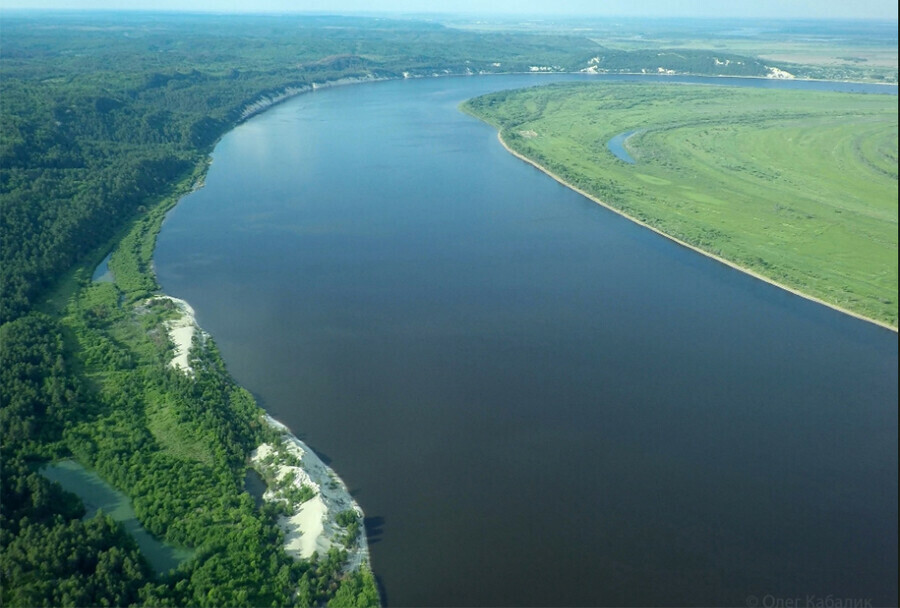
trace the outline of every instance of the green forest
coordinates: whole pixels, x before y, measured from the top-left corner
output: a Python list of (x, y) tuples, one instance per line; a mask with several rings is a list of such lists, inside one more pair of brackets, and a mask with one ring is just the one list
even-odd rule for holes
[[(0, 604), (7, 606), (289, 606), (368, 606), (380, 603), (375, 578), (368, 568), (347, 572), (340, 548), (306, 562), (294, 560), (284, 553), (275, 505), (258, 506), (244, 488), (249, 453), (263, 441), (273, 440), (251, 395), (231, 379), (212, 339), (192, 351), (192, 376), (168, 366), (173, 348), (163, 326), (175, 313), (168, 301), (149, 299), (158, 289), (151, 265), (155, 237), (166, 211), (201, 181), (214, 143), (261, 101), (297, 88), (344, 78), (392, 78), (490, 72), (525, 72), (535, 65), (573, 72), (598, 64), (605, 71), (657, 70), (658, 53), (607, 49), (595, 40), (571, 35), (463, 31), (423, 22), (345, 17), (253, 17), (107, 13), (54, 13), (0, 12), (0, 360)], [(86, 518), (82, 501), (39, 473), (44, 463), (74, 458), (131, 498), (136, 516), (145, 529), (171, 546), (192, 549), (192, 557), (165, 574), (154, 573), (132, 538), (105, 513)], [(765, 66), (757, 59), (741, 56), (682, 51), (664, 67), (683, 73), (765, 75)], [(111, 250), (114, 283), (91, 283), (91, 270)], [(347, 520), (349, 540), (360, 523)]]

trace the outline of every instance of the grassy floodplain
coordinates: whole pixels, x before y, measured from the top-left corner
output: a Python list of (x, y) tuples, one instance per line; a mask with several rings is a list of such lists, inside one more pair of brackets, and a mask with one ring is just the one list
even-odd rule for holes
[[(465, 102), (463, 109), (498, 128), (504, 145), (563, 181), (628, 216), (696, 248), (808, 296), (895, 329), (898, 316), (898, 98), (894, 96), (664, 84), (603, 84), (556, 85), (490, 94)], [(625, 143), (635, 165), (619, 160), (607, 148), (607, 142), (618, 133), (637, 130)]]

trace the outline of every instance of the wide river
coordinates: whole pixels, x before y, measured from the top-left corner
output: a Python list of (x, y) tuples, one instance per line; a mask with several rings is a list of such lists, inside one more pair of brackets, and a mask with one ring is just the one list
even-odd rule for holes
[[(367, 514), (373, 565), (389, 605), (750, 605), (847, 597), (896, 605), (898, 594), (898, 334), (806, 301), (691, 252), (592, 203), (502, 150), (494, 129), (456, 110), (460, 101), (487, 92), (548, 82), (552, 78), (523, 76), (394, 81), (321, 90), (297, 97), (240, 125), (219, 142), (204, 188), (184, 198), (169, 216), (159, 237), (154, 263), (165, 292), (190, 301), (202, 326), (213, 334), (234, 377), (255, 394), (266, 409), (326, 458), (348, 485)], [(705, 82), (824, 88), (841, 85), (714, 79)]]

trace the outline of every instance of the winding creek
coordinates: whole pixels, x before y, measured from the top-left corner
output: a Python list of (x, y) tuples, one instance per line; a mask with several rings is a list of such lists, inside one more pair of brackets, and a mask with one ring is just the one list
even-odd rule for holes
[[(389, 605), (746, 605), (747, 598), (870, 598), (875, 605), (897, 603), (898, 335), (804, 300), (689, 251), (585, 199), (503, 151), (492, 128), (456, 110), (461, 101), (486, 92), (578, 77), (521, 76), (393, 81), (316, 91), (296, 97), (243, 123), (219, 142), (204, 188), (186, 196), (168, 217), (158, 240), (154, 264), (165, 292), (191, 302), (200, 325), (214, 336), (233, 375), (344, 479), (366, 514), (373, 565)], [(745, 86), (869, 90), (863, 85), (706, 79)]]

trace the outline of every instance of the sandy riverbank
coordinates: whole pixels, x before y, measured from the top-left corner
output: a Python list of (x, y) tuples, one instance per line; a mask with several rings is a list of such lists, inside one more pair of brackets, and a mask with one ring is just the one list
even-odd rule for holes
[[(308, 559), (315, 553), (324, 555), (334, 546), (348, 550), (346, 570), (356, 570), (364, 563), (369, 561), (369, 550), (363, 525), (363, 511), (351, 496), (343, 481), (305, 444), (291, 433), (285, 425), (266, 415), (265, 423), (280, 434), (280, 445), (262, 444), (251, 454), (251, 463), (264, 479), (273, 481), (264, 495), (265, 500), (290, 503), (291, 514), (279, 518), (279, 524), (285, 532), (285, 548), (288, 553), (298, 558)], [(298, 489), (306, 487), (315, 492), (314, 496), (298, 505), (291, 504), (278, 489), (278, 484), (288, 479), (290, 486)], [(353, 511), (359, 523), (359, 532), (353, 541), (345, 542), (347, 529), (338, 523), (338, 515), (349, 510)]]
[[(263, 413), (265, 424), (278, 433), (277, 442), (261, 444), (251, 455), (251, 465), (268, 483), (263, 499), (270, 501), (287, 503), (289, 514), (279, 518), (279, 525), (285, 533), (285, 549), (288, 554), (300, 559), (307, 559), (316, 554), (324, 556), (333, 546), (347, 550), (346, 571), (356, 570), (369, 561), (369, 550), (363, 523), (363, 511), (352, 497), (343, 481), (305, 444), (291, 433), (286, 426)], [(207, 336), (197, 324), (194, 311), (186, 301), (166, 295), (159, 295), (152, 298), (170, 300), (180, 313), (180, 317), (164, 322), (170, 339), (175, 344), (175, 353), (169, 365), (189, 375), (194, 373), (188, 359), (196, 336)], [(358, 532), (354, 539), (347, 540), (348, 529), (338, 523), (338, 515), (352, 510), (358, 523)], [(314, 496), (298, 504), (286, 497), (286, 490), (305, 488), (312, 491)]]
[(740, 265), (690, 244), (664, 232), (659, 229), (625, 213), (585, 191), (569, 183), (564, 179), (527, 157), (511, 148), (503, 138), (502, 134), (498, 131), (497, 137), (501, 145), (511, 154), (546, 174), (561, 184), (611, 211), (682, 246), (748, 275), (798, 296), (850, 316), (898, 333), (898, 328), (881, 321), (869, 318), (857, 313), (811, 295), (802, 292), (795, 288), (783, 284)]
[(182, 370), (190, 376), (194, 373), (189, 362), (189, 357), (195, 335), (203, 337), (205, 335), (196, 322), (195, 313), (192, 307), (184, 300), (166, 295), (158, 295), (151, 298), (157, 300), (167, 300), (173, 303), (180, 314), (179, 318), (165, 321), (164, 325), (167, 331), (170, 341), (175, 345), (175, 353), (169, 364), (173, 368)]

